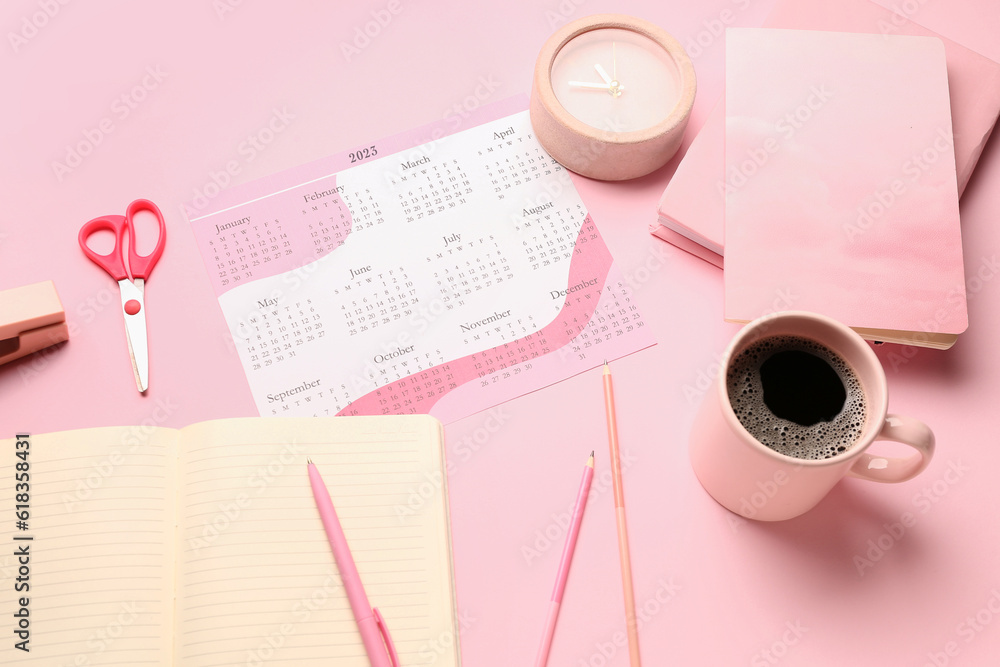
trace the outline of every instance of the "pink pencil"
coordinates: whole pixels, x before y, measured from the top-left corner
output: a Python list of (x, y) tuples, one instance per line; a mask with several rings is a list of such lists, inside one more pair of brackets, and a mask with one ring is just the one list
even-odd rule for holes
[(606, 413), (612, 471), (613, 489), (615, 501), (620, 562), (623, 583), (626, 623), (630, 660), (630, 667), (641, 667), (638, 643), (638, 630), (634, 598), (634, 593), (625, 510), (624, 494), (622, 484), (613, 384), (609, 366), (605, 360), (603, 375), (603, 379)]
[(594, 453), (592, 452), (585, 466), (583, 477), (578, 493), (574, 512), (561, 558), (540, 647), (536, 656), (535, 667), (545, 667), (550, 649), (557, 619), (565, 588), (573, 555), (578, 537), (585, 507), (594, 473)]

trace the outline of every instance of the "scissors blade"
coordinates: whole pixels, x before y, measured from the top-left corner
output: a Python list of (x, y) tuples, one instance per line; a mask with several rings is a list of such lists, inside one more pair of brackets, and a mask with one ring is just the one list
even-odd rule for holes
[[(137, 285), (126, 279), (118, 281), (122, 300), (122, 309), (132, 366), (138, 389), (141, 394), (148, 388), (148, 355), (147, 334), (143, 293), (143, 285)], [(131, 300), (136, 300), (140, 306), (137, 313), (130, 315), (126, 310), (126, 303)]]

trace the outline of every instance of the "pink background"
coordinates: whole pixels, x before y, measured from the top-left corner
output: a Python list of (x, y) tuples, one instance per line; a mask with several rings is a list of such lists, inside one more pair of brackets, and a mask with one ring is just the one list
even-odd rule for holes
[[(772, 3), (767, 0), (684, 2), (516, 1), (473, 8), (473, 3), (443, 2), (267, 3), (226, 0), (168, 3), (69, 3), (17, 0), (1, 9), (0, 79), (5, 86), (0, 137), (0, 288), (54, 279), (71, 325), (70, 343), (0, 368), (0, 436), (114, 424), (184, 425), (201, 420), (254, 414), (254, 405), (181, 206), (235, 164), (234, 184), (260, 177), (456, 114), (466, 107), (529, 92), (535, 57), (546, 37), (566, 20), (604, 11), (628, 12), (659, 24), (690, 48), (698, 40), (699, 91), (688, 142), (722, 89), (723, 25), (758, 26)], [(1000, 226), (1000, 149), (992, 140), (961, 202), (971, 327), (950, 352), (887, 346), (879, 351), (889, 378), (892, 410), (924, 419), (938, 434), (938, 456), (923, 475), (897, 487), (847, 480), (811, 513), (776, 526), (740, 522), (704, 494), (688, 466), (686, 438), (700, 395), (735, 327), (722, 322), (722, 273), (647, 234), (674, 163), (638, 181), (613, 184), (576, 179), (581, 193), (660, 343), (614, 364), (637, 603), (646, 609), (640, 638), (645, 664), (785, 665), (990, 665), (1000, 651), (1000, 534), (994, 480), (1000, 459), (992, 418), (1000, 399), (995, 333), (1000, 327)], [(529, 664), (535, 653), (563, 539), (558, 517), (572, 502), (587, 453), (597, 450), (596, 493), (588, 507), (550, 659), (551, 665), (626, 665), (623, 615), (599, 369), (447, 426), (455, 561), (464, 661), (473, 667)], [(116, 285), (78, 251), (75, 234), (84, 221), (102, 214), (119, 214), (136, 197), (149, 197), (164, 209), (169, 235), (167, 247), (147, 286), (151, 388), (138, 396), (128, 364)], [(999, 60), (1000, 11), (992, 0), (910, 0), (910, 18)], [(52, 164), (86, 140), (97, 145), (61, 181)], [(390, 20), (348, 57), (342, 51), (374, 17)], [(272, 121), (282, 129), (259, 151), (244, 143)], [(122, 106), (145, 76), (148, 87)]]

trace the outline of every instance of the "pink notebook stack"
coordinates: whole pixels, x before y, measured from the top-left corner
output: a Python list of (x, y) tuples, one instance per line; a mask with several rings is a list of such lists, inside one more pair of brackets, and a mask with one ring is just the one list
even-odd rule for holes
[(725, 191), (725, 316), (728, 321), (745, 322), (772, 311), (779, 295), (786, 307), (823, 313), (847, 324), (869, 339), (946, 348), (968, 327), (954, 145), (944, 45), (939, 38), (739, 27), (726, 32), (725, 171), (719, 187)]
[[(721, 100), (691, 145), (664, 192), (658, 207), (658, 223), (650, 228), (653, 234), (720, 267), (724, 248), (724, 194), (721, 185), (724, 179), (725, 111)], [(1000, 65), (952, 41), (942, 38), (948, 69), (957, 179), (959, 194), (964, 190), (1000, 112)], [(933, 32), (868, 0), (779, 0), (764, 27), (876, 34), (881, 39), (893, 36), (938, 36)]]

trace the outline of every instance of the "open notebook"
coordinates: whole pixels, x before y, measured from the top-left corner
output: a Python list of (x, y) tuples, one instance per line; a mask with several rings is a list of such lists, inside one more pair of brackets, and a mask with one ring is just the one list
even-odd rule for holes
[[(418, 416), (219, 420), (196, 424), (179, 430), (147, 427), (99, 428), (29, 437), (30, 516), (27, 531), (16, 530), (14, 518), (15, 448), (13, 440), (0, 443), (0, 506), (9, 510), (0, 530), (0, 607), (4, 610), (7, 639), (0, 645), (0, 665), (182, 665), (192, 667), (231, 665), (280, 665), (365, 667), (369, 665), (310, 490), (305, 457), (316, 463), (331, 494), (371, 603), (383, 613), (403, 664), (459, 665), (459, 658), (441, 425), (433, 417)], [(30, 652), (18, 650), (11, 632), (19, 596), (28, 597)], [(14, 593), (19, 567), (12, 545), (28, 546), (29, 591)]]

